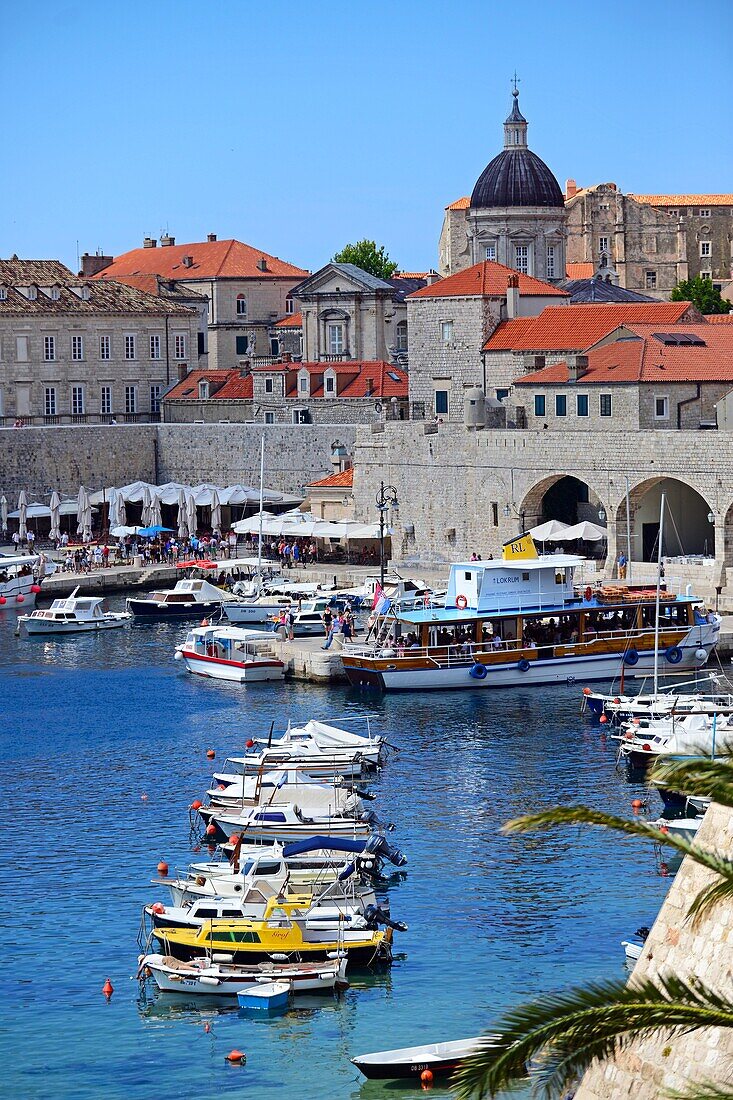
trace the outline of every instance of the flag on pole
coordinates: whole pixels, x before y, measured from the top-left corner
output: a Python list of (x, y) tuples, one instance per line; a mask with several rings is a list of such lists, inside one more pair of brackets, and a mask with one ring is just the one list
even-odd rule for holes
[(382, 597), (384, 596), (384, 591), (380, 583), (377, 582), (373, 599), (372, 610), (376, 610), (377, 605)]

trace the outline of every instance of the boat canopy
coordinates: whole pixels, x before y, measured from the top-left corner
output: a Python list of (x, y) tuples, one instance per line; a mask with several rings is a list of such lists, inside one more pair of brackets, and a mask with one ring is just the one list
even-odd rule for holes
[(273, 637), (271, 631), (239, 628), (232, 626), (210, 626), (194, 628), (189, 633), (195, 637), (222, 639), (242, 642), (264, 640), (271, 642)]
[(341, 837), (323, 836), (318, 835), (283, 846), (283, 854), (285, 858), (318, 850), (330, 850), (357, 853), (362, 853), (369, 842), (369, 838), (358, 840)]

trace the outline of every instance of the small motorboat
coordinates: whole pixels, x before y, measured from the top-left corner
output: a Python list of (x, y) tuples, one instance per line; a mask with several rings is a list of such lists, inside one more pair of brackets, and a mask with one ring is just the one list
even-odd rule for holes
[(384, 737), (372, 735), (369, 726), (366, 736), (341, 729), (328, 723), (311, 720), (301, 727), (289, 726), (284, 733), (274, 738), (249, 738), (246, 756), (229, 758), (230, 771), (253, 775), (264, 769), (270, 770), (282, 767), (296, 767), (313, 777), (332, 777), (338, 775), (357, 778), (367, 771), (380, 769), (388, 749)]
[(214, 777), (216, 785), (207, 791), (211, 805), (200, 809), (202, 817), (230, 809), (235, 812), (262, 804), (270, 806), (295, 800), (304, 812), (325, 809), (340, 812), (361, 812), (364, 808), (360, 792), (337, 777), (337, 783), (317, 781), (297, 769), (279, 769), (262, 775), (252, 775), (217, 773)]
[(230, 626), (210, 625), (195, 628), (189, 632), (184, 643), (175, 648), (175, 660), (182, 660), (187, 670), (202, 676), (240, 683), (246, 682), (284, 679), (285, 665), (271, 653), (272, 635), (264, 631), (248, 630)]
[(18, 616), (18, 624), (23, 626), (29, 635), (58, 635), (74, 633), (91, 632), (122, 627), (133, 618), (130, 612), (102, 611), (104, 597), (78, 597), (79, 587), (76, 587), (69, 597), (54, 600), (48, 609), (35, 609), (31, 614)]
[(466, 1058), (478, 1051), (483, 1044), (491, 1044), (491, 1036), (486, 1036), (389, 1050), (358, 1056), (351, 1059), (352, 1063), (369, 1079), (399, 1079), (418, 1078), (426, 1070), (430, 1070), (434, 1076), (446, 1076), (454, 1072)]
[(0, 555), (0, 602), (2, 606), (27, 604), (32, 606), (41, 587), (44, 577), (53, 573), (57, 568), (55, 563), (47, 559), (44, 555), (28, 554), (7, 556)]
[(644, 722), (637, 719), (623, 727), (615, 739), (619, 741), (619, 759), (625, 761), (633, 768), (645, 768), (659, 758), (694, 759), (730, 753), (733, 748), (733, 723), (729, 717), (717, 714), (692, 714), (680, 719), (672, 717)]
[(189, 577), (177, 581), (173, 588), (150, 592), (147, 597), (128, 597), (126, 601), (127, 609), (137, 616), (160, 618), (181, 618), (210, 615), (219, 612), (228, 605), (237, 603), (237, 597), (214, 585), (204, 578)]
[(348, 988), (345, 954), (318, 962), (277, 963), (270, 960), (250, 965), (233, 963), (231, 954), (205, 955), (186, 962), (171, 956), (152, 953), (141, 957), (138, 974), (143, 976), (148, 970), (160, 991), (168, 993), (236, 998), (239, 989), (256, 982), (286, 981), (292, 994), (330, 992)]
[(301, 838), (310, 838), (317, 834), (322, 836), (356, 838), (369, 836), (373, 830), (371, 826), (379, 821), (369, 812), (357, 816), (336, 811), (329, 812), (327, 808), (305, 811), (293, 801), (277, 803), (270, 807), (266, 805), (246, 808), (241, 813), (214, 807), (202, 807), (198, 812), (207, 823), (207, 834), (211, 825), (215, 826), (216, 833), (208, 833), (213, 842), (236, 835), (249, 842), (258, 841), (268, 843), (275, 839), (284, 843)]
[(622, 941), (621, 945), (624, 949), (627, 962), (635, 963), (641, 955), (647, 938), (650, 932), (650, 928), (645, 926), (636, 930), (634, 934), (635, 940)]

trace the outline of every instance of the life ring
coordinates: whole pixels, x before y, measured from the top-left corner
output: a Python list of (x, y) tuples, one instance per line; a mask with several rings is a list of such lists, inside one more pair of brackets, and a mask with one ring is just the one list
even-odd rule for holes
[(525, 672), (531, 668), (530, 663), (525, 657), (519, 660), (517, 666), (520, 672)]
[(624, 653), (623, 660), (626, 665), (633, 666), (637, 664), (639, 660), (639, 654), (637, 650), (633, 648), (631, 648)]
[(477, 661), (471, 668), (469, 673), (471, 677), (481, 680), (485, 678), (488, 672), (487, 666)]
[(587, 586), (584, 592), (584, 596), (587, 603), (592, 599), (593, 592), (591, 586)]
[(667, 648), (665, 652), (665, 658), (669, 663), (674, 665), (679, 664), (683, 657), (683, 653), (680, 647), (674, 645)]
[(466, 596), (461, 594), (456, 597), (456, 607), (460, 610), (466, 609), (468, 602)]

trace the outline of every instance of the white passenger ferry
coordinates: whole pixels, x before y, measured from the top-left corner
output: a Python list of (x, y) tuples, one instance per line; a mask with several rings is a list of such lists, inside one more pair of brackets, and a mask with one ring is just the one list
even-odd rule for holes
[[(654, 666), (656, 590), (623, 584), (580, 588), (574, 586), (574, 571), (585, 562), (581, 557), (560, 554), (538, 557), (529, 534), (506, 545), (503, 559), (452, 564), (444, 606), (402, 610), (397, 604), (382, 610), (373, 644), (344, 647), (341, 657), (350, 683), (375, 686), (387, 691), (495, 687), (612, 679), (624, 663), (631, 670), (647, 671)], [(697, 668), (705, 664), (719, 637), (720, 619), (700, 607), (700, 600), (688, 594), (675, 596), (662, 589), (659, 594), (659, 634), (657, 645), (659, 667), (670, 671)]]
[(55, 564), (36, 554), (23, 554), (10, 556), (0, 556), (0, 607), (26, 604), (33, 605), (43, 577), (54, 572), (56, 568)]

